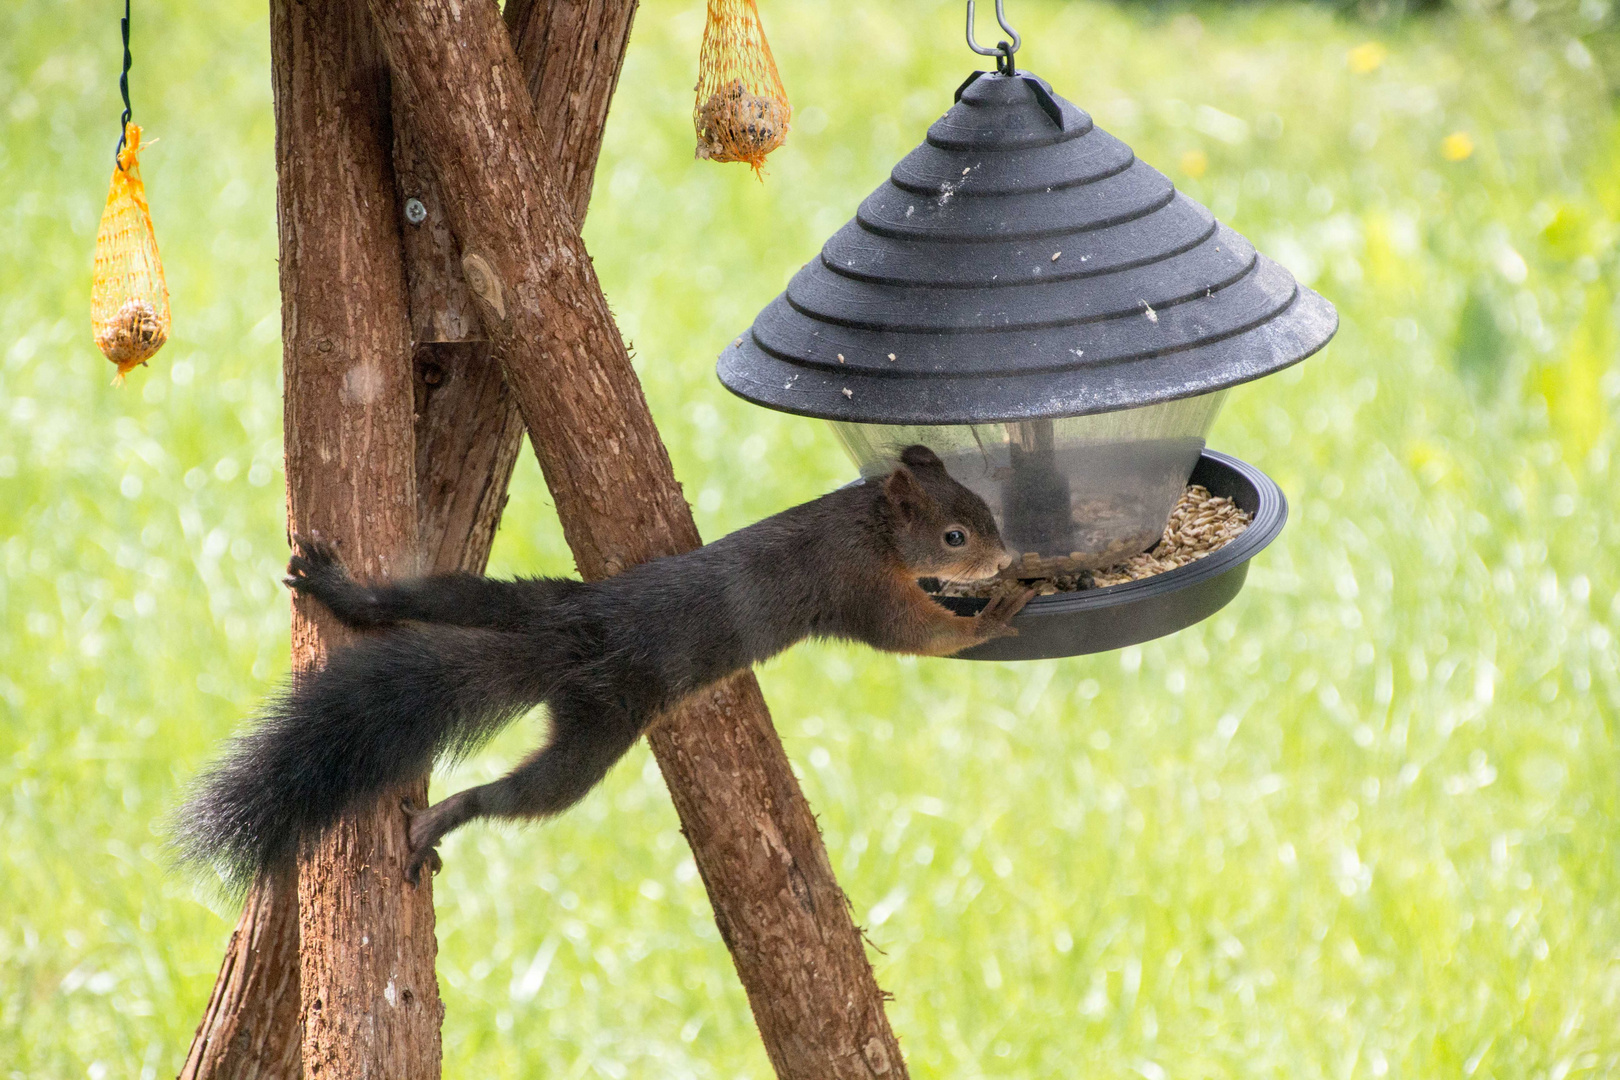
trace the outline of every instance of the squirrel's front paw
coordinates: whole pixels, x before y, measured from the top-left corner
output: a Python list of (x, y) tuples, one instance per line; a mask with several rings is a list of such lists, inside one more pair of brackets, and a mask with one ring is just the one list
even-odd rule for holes
[(1018, 631), (1009, 625), (1011, 620), (1036, 594), (1035, 589), (1021, 588), (1016, 590), (999, 593), (992, 597), (986, 606), (975, 617), (985, 629), (987, 638), (1017, 636)]

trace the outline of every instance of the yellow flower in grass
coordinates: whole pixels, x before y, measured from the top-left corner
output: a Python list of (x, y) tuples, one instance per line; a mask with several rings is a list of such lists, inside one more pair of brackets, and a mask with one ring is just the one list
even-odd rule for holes
[(1388, 54), (1387, 48), (1377, 41), (1368, 41), (1351, 49), (1348, 54), (1347, 61), (1350, 72), (1357, 74), (1364, 74), (1372, 72), (1382, 65)]
[(1440, 147), (1442, 156), (1448, 161), (1457, 162), (1467, 159), (1473, 154), (1475, 147), (1472, 137), (1465, 131), (1460, 130), (1443, 137)]

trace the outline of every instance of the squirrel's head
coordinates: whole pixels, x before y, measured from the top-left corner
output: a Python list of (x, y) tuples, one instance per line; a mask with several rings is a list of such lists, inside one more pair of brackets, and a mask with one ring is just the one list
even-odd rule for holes
[(883, 482), (883, 491), (894, 527), (894, 542), (903, 564), (916, 576), (956, 581), (969, 581), (992, 577), (1013, 561), (1004, 547), (991, 512), (981, 498), (949, 476), (941, 460), (924, 445), (912, 445), (900, 454), (901, 463)]

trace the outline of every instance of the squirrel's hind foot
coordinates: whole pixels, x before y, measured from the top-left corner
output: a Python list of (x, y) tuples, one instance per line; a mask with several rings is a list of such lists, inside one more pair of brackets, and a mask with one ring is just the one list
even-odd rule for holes
[(408, 882), (413, 886), (421, 884), (421, 873), (424, 865), (427, 869), (430, 877), (438, 875), (443, 868), (443, 860), (436, 848), (427, 848), (414, 854), (408, 862), (405, 875)]
[(321, 588), (349, 581), (350, 577), (340, 558), (334, 545), (313, 532), (309, 534), (293, 534), (294, 553), (289, 559), (284, 585), (296, 591), (320, 594)]
[(401, 799), (401, 808), (407, 817), (409, 845), (412, 853), (406, 869), (406, 877), (413, 884), (419, 883), (422, 866), (427, 866), (432, 874), (437, 874), (444, 866), (436, 847), (444, 835), (477, 814), (470, 788), (424, 809), (417, 808), (410, 799)]

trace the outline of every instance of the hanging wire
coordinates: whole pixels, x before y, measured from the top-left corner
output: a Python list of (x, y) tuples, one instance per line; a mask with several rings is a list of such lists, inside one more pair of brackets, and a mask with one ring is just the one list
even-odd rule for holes
[(121, 21), (121, 28), (123, 47), (122, 69), (119, 84), (124, 107), (120, 122), (120, 133), (115, 152), (115, 167), (117, 167), (121, 152), (125, 145), (125, 134), (126, 128), (132, 117), (132, 111), (129, 94), (128, 76), (132, 61), (132, 55), (130, 49), (130, 0), (125, 0), (125, 11)]
[(1010, 76), (1014, 74), (1013, 55), (1021, 46), (1020, 34), (1007, 22), (1004, 12), (1004, 0), (995, 0), (995, 12), (997, 21), (1003, 31), (1011, 37), (1011, 43), (1005, 40), (1000, 41), (994, 49), (979, 46), (974, 36), (975, 0), (967, 0), (966, 38), (970, 49), (980, 55), (997, 57), (997, 71), (1003, 75)]

